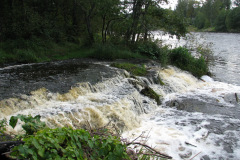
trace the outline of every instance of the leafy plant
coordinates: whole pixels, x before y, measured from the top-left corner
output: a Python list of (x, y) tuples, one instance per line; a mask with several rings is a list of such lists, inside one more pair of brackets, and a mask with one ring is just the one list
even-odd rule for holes
[(12, 116), (10, 119), (9, 125), (13, 127), (11, 128), (15, 128), (16, 124), (17, 124), (18, 120), (19, 119), (24, 122), (26, 123), (22, 125), (22, 127), (26, 132), (27, 135), (31, 135), (40, 130), (46, 127), (46, 126), (45, 122), (40, 121), (41, 116), (39, 115), (38, 115), (34, 117), (30, 116), (32, 115), (25, 116), (27, 115), (19, 115), (15, 116)]
[(82, 129), (73, 130), (72, 128), (58, 128), (56, 129), (45, 129), (36, 133), (36, 135), (32, 135), (24, 139), (25, 144), (15, 147), (11, 155), (16, 158), (21, 159), (32, 159), (36, 160), (55, 159), (80, 159), (78, 160), (85, 159), (101, 159), (110, 160), (117, 159), (115, 160), (129, 159), (129, 158), (126, 152), (126, 145), (122, 144), (119, 138), (114, 136), (109, 135), (104, 137), (104, 133), (92, 135), (89, 132)]
[(1, 121), (0, 119), (0, 135), (4, 133), (6, 131), (7, 121), (6, 119), (2, 119)]
[(178, 47), (180, 48), (173, 49), (171, 54), (170, 55), (170, 59), (172, 64), (179, 68), (190, 72), (195, 76), (200, 77), (203, 75), (208, 74), (208, 67), (203, 57), (198, 58), (194, 58), (188, 50), (188, 49), (182, 47)]

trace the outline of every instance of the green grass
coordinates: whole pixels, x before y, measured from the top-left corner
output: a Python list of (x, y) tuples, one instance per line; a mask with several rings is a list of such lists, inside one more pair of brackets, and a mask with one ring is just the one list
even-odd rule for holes
[(121, 49), (120, 47), (109, 44), (104, 44), (106, 45), (98, 45), (94, 47), (94, 50), (90, 56), (92, 58), (98, 59), (101, 60), (108, 60), (125, 59), (131, 59), (136, 58), (143, 59), (147, 57), (135, 52), (133, 52), (129, 49), (121, 46)]
[(203, 76), (204, 75), (208, 74), (208, 67), (203, 57), (197, 58), (193, 57), (189, 51), (186, 48), (180, 47), (179, 48), (173, 49), (170, 55), (170, 59), (171, 63), (172, 64), (181, 69), (188, 71), (194, 75), (194, 76), (199, 77)]
[[(64, 42), (66, 43), (55, 43), (51, 41), (45, 41), (37, 39), (29, 40), (23, 40), (19, 39), (5, 42), (0, 42), (0, 65), (11, 63), (31, 63), (51, 61), (60, 60), (72, 59), (85, 58), (94, 58), (100, 60), (132, 59), (153, 59), (159, 62), (162, 66), (166, 66), (167, 64), (171, 64), (181, 69), (188, 71), (194, 75), (194, 76), (199, 77), (208, 73), (208, 67), (205, 61), (202, 57), (198, 59), (193, 57), (189, 51), (185, 48), (181, 47), (171, 50), (167, 47), (159, 48), (156, 42), (148, 42), (144, 43), (142, 42), (137, 44), (130, 49), (130, 48), (123, 45), (119, 46), (114, 45), (110, 44), (99, 44), (94, 46), (90, 48), (84, 48), (78, 44), (74, 43)], [(113, 64), (114, 67), (125, 69), (130, 72), (134, 75), (143, 76), (146, 74), (146, 68), (127, 63), (123, 64)]]
[(16, 41), (12, 41), (10, 42), (0, 43), (0, 65), (2, 64), (15, 63), (31, 63), (42, 62), (58, 60), (62, 60), (78, 58), (83, 58), (90, 57), (95, 49), (84, 48), (80, 47), (80, 45), (72, 43), (63, 43), (59, 44), (51, 42), (44, 42), (40, 41), (32, 42), (28, 42), (26, 41), (25, 43), (21, 42), (21, 47)]
[(145, 67), (143, 66), (139, 66), (134, 64), (128, 63), (114, 63), (110, 65), (113, 67), (114, 67), (127, 70), (127, 71), (136, 76), (145, 76), (147, 73), (147, 71)]
[(43, 40), (14, 40), (6, 42), (0, 42), (0, 64), (15, 63), (29, 63), (42, 62), (60, 60), (72, 59), (83, 58), (93, 58), (101, 60), (129, 59), (137, 58), (142, 59), (147, 58), (137, 53), (132, 52), (130, 49), (123, 47), (118, 47), (110, 44), (102, 45), (97, 45), (90, 48), (85, 48), (79, 45), (80, 44), (65, 42), (67, 43), (56, 43), (49, 41), (44, 42)]

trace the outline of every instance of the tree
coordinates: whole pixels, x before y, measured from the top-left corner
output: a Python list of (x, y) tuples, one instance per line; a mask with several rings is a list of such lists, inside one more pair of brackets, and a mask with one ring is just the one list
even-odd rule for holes
[(221, 32), (226, 32), (227, 31), (226, 20), (226, 19), (228, 12), (229, 11), (223, 10), (222, 9), (216, 20), (215, 25), (215, 30)]
[(231, 11), (230, 12), (227, 17), (227, 27), (229, 31), (240, 32), (240, 7), (237, 7), (235, 8)]

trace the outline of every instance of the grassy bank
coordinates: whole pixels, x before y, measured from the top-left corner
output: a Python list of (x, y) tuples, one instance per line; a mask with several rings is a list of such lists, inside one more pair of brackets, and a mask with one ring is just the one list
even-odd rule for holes
[(188, 50), (184, 48), (178, 48), (172, 50), (165, 46), (166, 47), (159, 48), (157, 42), (148, 41), (146, 42), (139, 42), (133, 45), (129, 46), (124, 45), (102, 44), (97, 44), (90, 47), (84, 47), (79, 44), (75, 43), (65, 42), (67, 43), (55, 43), (50, 41), (32, 40), (25, 41), (23, 40), (13, 40), (15, 41), (1, 42), (0, 45), (0, 65), (14, 64), (25, 63), (32, 63), (52, 61), (61, 60), (71, 59), (86, 58), (92, 58), (100, 60), (132, 59), (152, 59), (158, 61), (163, 67), (167, 65), (174, 65), (182, 69), (191, 72), (195, 76), (199, 77), (208, 73), (208, 67), (206, 63), (203, 58), (194, 58)]
[(129, 59), (134, 58), (146, 58), (146, 56), (133, 52), (132, 52), (130, 48), (123, 46), (115, 46), (110, 44), (104, 45), (95, 45), (91, 47), (86, 47), (79, 45), (81, 44), (66, 42), (68, 43), (55, 43), (50, 41), (46, 42), (39, 40), (23, 41), (25, 40), (13, 40), (15, 41), (1, 42), (0, 45), (0, 65), (8, 64), (27, 63), (33, 63), (60, 60), (83, 58), (93, 58), (101, 60)]

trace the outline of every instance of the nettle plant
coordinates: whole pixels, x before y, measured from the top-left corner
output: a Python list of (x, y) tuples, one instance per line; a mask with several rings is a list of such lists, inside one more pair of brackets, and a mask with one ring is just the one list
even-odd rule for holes
[[(82, 160), (83, 159), (106, 159), (113, 160), (130, 159), (126, 152), (126, 146), (121, 143), (120, 139), (114, 136), (110, 136), (92, 135), (87, 131), (82, 129), (62, 128), (50, 129), (48, 128), (37, 132), (36, 134), (23, 139), (25, 143), (14, 148), (11, 155), (15, 158), (22, 159), (30, 159), (39, 160), (52, 159), (56, 160), (69, 159), (69, 160), (74, 159)], [(106, 133), (102, 133), (103, 135)]]
[(126, 151), (127, 146), (121, 142), (120, 138), (112, 134), (106, 129), (102, 129), (94, 131), (89, 132), (85, 130), (81, 129), (64, 128), (59, 128), (53, 129), (47, 128), (45, 123), (39, 120), (42, 118), (38, 115), (34, 117), (22, 115), (12, 116), (9, 123), (14, 129), (19, 119), (26, 123), (21, 126), (26, 132), (26, 134), (22, 140), (25, 143), (20, 145), (13, 148), (11, 154), (12, 157), (18, 159), (28, 159), (39, 160), (52, 159), (57, 160), (70, 159), (68, 160), (75, 159), (79, 160), (86, 159), (102, 159), (115, 160), (130, 159)]
[(10, 119), (9, 125), (13, 127), (11, 128), (15, 128), (16, 125), (19, 119), (24, 122), (26, 123), (22, 125), (22, 127), (25, 131), (27, 136), (28, 135), (31, 135), (40, 130), (45, 128), (46, 126), (45, 122), (43, 122), (40, 120), (41, 116), (39, 115), (38, 115), (34, 117), (30, 116), (32, 115), (25, 116), (27, 115), (18, 115), (16, 116), (12, 116)]

